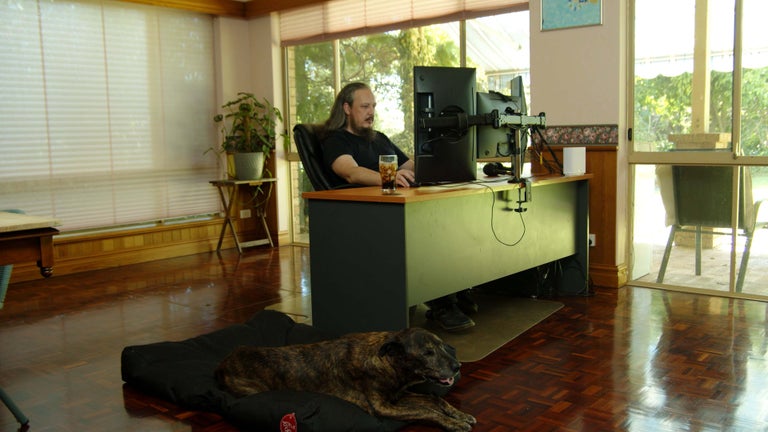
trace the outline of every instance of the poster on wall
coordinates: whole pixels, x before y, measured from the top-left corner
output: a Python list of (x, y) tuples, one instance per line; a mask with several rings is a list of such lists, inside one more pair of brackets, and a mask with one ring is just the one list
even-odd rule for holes
[(598, 25), (602, 24), (602, 0), (541, 0), (541, 30), (553, 30), (577, 27)]

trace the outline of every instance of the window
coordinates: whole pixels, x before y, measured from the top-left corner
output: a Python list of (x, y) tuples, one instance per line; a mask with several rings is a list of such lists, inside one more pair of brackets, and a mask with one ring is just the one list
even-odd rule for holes
[[(377, 101), (375, 127), (386, 135), (408, 155), (413, 155), (413, 65), (458, 66), (460, 63), (458, 42), (451, 35), (458, 32), (458, 23), (448, 23), (344, 39), (340, 41), (341, 81), (342, 86), (355, 81), (362, 81), (371, 86)], [(330, 105), (325, 110), (325, 117), (328, 116)]]
[[(303, 123), (309, 124), (322, 123), (327, 117), (335, 97), (334, 80), (334, 44), (330, 42), (314, 43), (287, 48), (286, 52), (291, 78), (288, 82), (290, 124), (293, 125)], [(291, 196), (293, 236), (293, 241), (300, 242), (308, 242), (308, 206), (301, 196), (302, 191), (312, 191), (312, 186), (305, 172), (301, 163), (292, 163), (291, 168)]]
[[(768, 104), (768, 86), (765, 79), (768, 69), (768, 36), (763, 29), (762, 18), (768, 10), (765, 2), (754, 0), (739, 0), (743, 11), (740, 29), (742, 46), (740, 56), (735, 56), (735, 0), (712, 0), (705, 2), (694, 0), (683, 0), (669, 3), (662, 0), (636, 0), (635, 11), (634, 150), (640, 152), (666, 152), (680, 150), (715, 150), (728, 153), (738, 144), (737, 154), (748, 156), (768, 156), (766, 141), (768, 126), (765, 122), (765, 108)], [(733, 141), (734, 102), (733, 91), (735, 80), (734, 60), (738, 60), (743, 67), (739, 70), (742, 93), (736, 110), (741, 127), (738, 143)], [(696, 133), (721, 134), (708, 143), (691, 143), (685, 136)], [(674, 37), (658, 29), (674, 29)]]
[[(466, 41), (461, 38), (461, 21), (453, 21), (417, 27), (411, 27), (368, 34), (354, 35), (329, 42), (299, 44), (287, 47), (289, 100), (291, 105), (291, 123), (323, 123), (328, 116), (332, 104), (339, 87), (355, 81), (362, 81), (370, 85), (377, 99), (376, 128), (384, 133), (407, 154), (413, 155), (413, 108), (412, 71), (414, 65), (461, 66), (461, 44), (467, 47), (466, 65), (478, 69), (478, 88), (495, 90), (510, 94), (510, 79), (522, 74), (527, 87), (529, 80), (529, 12), (525, 10), (520, 12), (504, 13), (466, 20)], [(293, 169), (293, 185), (299, 188), (293, 193), (294, 225), (294, 241), (308, 242), (308, 217), (306, 205), (301, 197), (301, 192), (312, 189), (298, 162)], [(340, 64), (333, 64), (335, 56)], [(333, 75), (338, 66), (338, 76)], [(299, 11), (291, 13), (303, 16)]]
[(33, 214), (51, 215), (61, 220), (64, 231), (138, 223), (219, 211), (214, 189), (206, 183), (217, 175), (217, 157), (203, 154), (217, 140), (211, 121), (214, 109), (213, 26), (210, 16), (119, 2), (20, 0), (0, 5), (0, 17), (2, 21), (0, 53), (4, 67), (0, 71), (0, 151), (0, 208), (19, 208)]
[(517, 76), (522, 76), (528, 94), (530, 86), (530, 37), (529, 14), (525, 12), (516, 12), (473, 19), (466, 22), (467, 42), (467, 66), (478, 68), (478, 90), (483, 91), (496, 91), (506, 94), (510, 94), (510, 81)]

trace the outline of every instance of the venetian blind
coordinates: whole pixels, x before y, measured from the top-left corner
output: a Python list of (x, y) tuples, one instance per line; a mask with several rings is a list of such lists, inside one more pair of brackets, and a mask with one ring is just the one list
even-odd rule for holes
[(333, 0), (281, 12), (280, 17), (281, 40), (284, 46), (293, 45), (377, 32), (400, 28), (411, 27), (455, 20), (473, 18), (486, 15), (524, 10), (528, 9), (528, 0)]
[(3, 65), (0, 76), (0, 208), (20, 208), (31, 214), (50, 215), (61, 220), (63, 230), (101, 227), (146, 222), (219, 211), (215, 190), (207, 181), (217, 177), (216, 157), (202, 153), (217, 141), (212, 121), (214, 102), (213, 24), (211, 16), (175, 10), (110, 1), (16, 0), (0, 4), (0, 57)]

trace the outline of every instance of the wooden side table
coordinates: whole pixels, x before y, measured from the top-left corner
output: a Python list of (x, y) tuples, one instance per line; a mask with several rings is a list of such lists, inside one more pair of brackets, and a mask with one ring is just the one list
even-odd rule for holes
[[(232, 232), (235, 243), (239, 253), (242, 253), (243, 248), (269, 244), (272, 248), (274, 245), (269, 230), (266, 219), (266, 206), (277, 178), (263, 178), (256, 180), (213, 180), (208, 182), (217, 187), (222, 204), (225, 210), (225, 216), (217, 246), (217, 252), (221, 249), (223, 239), (228, 226)], [(240, 242), (235, 228), (232, 221), (237, 219), (237, 216), (233, 215), (233, 211), (240, 187), (248, 187), (253, 197), (250, 208), (253, 212), (253, 216), (259, 218), (266, 234), (266, 238), (245, 242)]]
[(53, 246), (53, 236), (59, 234), (58, 230), (52, 227), (59, 225), (59, 221), (53, 218), (6, 212), (0, 212), (0, 265), (23, 263), (29, 261), (36, 261), (42, 276), (50, 277), (53, 272), (54, 255)]

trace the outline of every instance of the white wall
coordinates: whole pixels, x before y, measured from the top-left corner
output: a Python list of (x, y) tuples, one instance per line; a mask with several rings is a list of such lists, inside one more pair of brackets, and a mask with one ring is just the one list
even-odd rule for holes
[[(548, 126), (617, 124), (619, 129), (619, 138), (616, 186), (617, 205), (616, 224), (619, 231), (627, 227), (629, 218), (627, 194), (628, 174), (626, 130), (627, 122), (626, 82), (627, 78), (627, 6), (625, 1), (602, 0), (602, 25), (555, 30), (541, 31), (541, 1), (532, 0), (530, 4), (531, 52), (531, 113), (546, 112)], [(617, 231), (616, 264), (626, 263), (627, 236)]]
[[(254, 94), (266, 96), (275, 106), (280, 107), (283, 114), (287, 114), (286, 110), (281, 108), (285, 106), (284, 99), (284, 77), (279, 32), (279, 20), (277, 14), (250, 19), (249, 25), (251, 46), (251, 77), (250, 88)], [(287, 161), (282, 140), (277, 143), (276, 155), (277, 157), (276, 166), (277, 185), (278, 227), (279, 232), (288, 232), (290, 225), (291, 206), (290, 175), (290, 167)], [(279, 130), (286, 126), (278, 125)]]
[(603, 25), (542, 31), (540, 1), (530, 1), (531, 55), (531, 73), (532, 113), (546, 112), (548, 125), (561, 125), (622, 124), (625, 110), (623, 93), (624, 47), (622, 1), (603, 1)]
[(248, 36), (249, 24), (247, 20), (234, 18), (219, 17), (214, 20), (215, 55), (216, 81), (216, 96), (217, 106), (221, 106), (227, 101), (233, 99), (239, 91), (247, 91), (250, 86), (251, 67), (250, 58), (250, 46), (251, 42)]
[[(278, 107), (284, 107), (283, 78), (278, 20), (275, 14), (249, 20), (234, 18), (220, 17), (215, 20), (215, 39), (216, 54), (215, 63), (217, 71), (216, 84), (216, 99), (219, 106), (234, 98), (238, 92), (248, 92), (265, 97)], [(288, 163), (286, 159), (282, 141), (277, 143), (277, 177), (278, 219), (278, 228), (280, 232), (288, 232), (290, 217), (290, 176)]]

